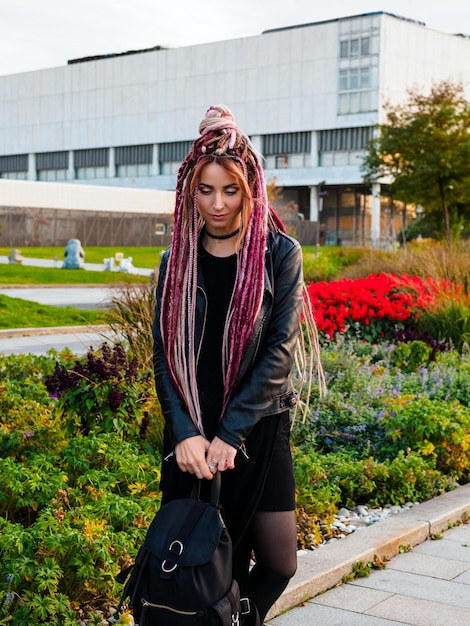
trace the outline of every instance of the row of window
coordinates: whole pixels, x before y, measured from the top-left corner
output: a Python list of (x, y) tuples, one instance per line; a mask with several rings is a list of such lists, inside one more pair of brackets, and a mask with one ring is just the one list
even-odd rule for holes
[(347, 30), (341, 31), (339, 48), (338, 115), (355, 114), (375, 110), (376, 104), (376, 99), (372, 91), (376, 86), (377, 79), (374, 70), (377, 66), (378, 48), (378, 37), (374, 31), (380, 26), (376, 20), (364, 20), (360, 19), (354, 21), (354, 28), (350, 25)]
[(340, 58), (352, 58), (368, 56), (370, 53), (370, 37), (366, 36), (362, 36), (364, 37), (359, 37), (342, 41), (340, 43)]
[[(301, 168), (310, 167), (312, 133), (308, 132), (268, 134), (263, 139), (263, 151), (266, 169), (293, 168)], [(366, 149), (373, 132), (372, 126), (325, 130), (318, 133), (320, 155), (325, 152), (358, 151)], [(152, 176), (153, 144), (115, 148), (114, 158), (116, 176), (126, 178)], [(74, 150), (73, 157), (75, 176), (79, 179), (98, 179), (107, 177), (110, 163), (110, 152), (108, 148)], [(45, 181), (58, 181), (67, 179), (70, 155), (68, 151), (53, 152), (36, 154), (36, 167), (38, 179)], [(190, 141), (159, 144), (159, 170), (162, 175), (174, 175), (191, 146)], [(26, 179), (28, 170), (28, 154), (0, 156), (0, 177)]]
[(369, 141), (373, 138), (373, 127), (355, 127), (351, 128), (336, 129), (320, 131), (319, 136), (319, 149), (320, 153), (338, 151), (355, 151), (367, 149)]
[(359, 68), (355, 68), (341, 69), (339, 73), (339, 91), (341, 92), (345, 91), (369, 89), (371, 87), (370, 72), (370, 67), (361, 67)]

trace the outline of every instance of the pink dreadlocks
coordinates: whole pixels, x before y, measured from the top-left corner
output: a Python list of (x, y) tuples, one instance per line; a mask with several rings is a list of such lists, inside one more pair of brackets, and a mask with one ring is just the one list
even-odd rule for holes
[(267, 234), (268, 230), (284, 230), (283, 224), (268, 204), (264, 174), (259, 158), (248, 137), (238, 128), (229, 109), (223, 105), (216, 105), (209, 108), (199, 127), (200, 136), (194, 142), (179, 170), (177, 180), (173, 239), (162, 299), (161, 331), (171, 377), (191, 416), (199, 431), (203, 431), (196, 377), (195, 330), (197, 279), (197, 256), (199, 235), (203, 224), (199, 216), (197, 185), (203, 167), (208, 163), (216, 161), (237, 177), (244, 192), (244, 201), (241, 215), (242, 223), (238, 244), (236, 279), (225, 325), (222, 349), (224, 388), (223, 414), (234, 387), (242, 358), (252, 336), (254, 323), (262, 301), (264, 286), (264, 266)]

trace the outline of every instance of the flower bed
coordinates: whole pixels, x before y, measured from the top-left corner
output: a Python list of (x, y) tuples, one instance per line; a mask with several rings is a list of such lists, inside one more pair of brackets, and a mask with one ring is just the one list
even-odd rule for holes
[[(104, 347), (77, 360), (72, 354), (0, 357), (0, 622), (14, 626), (103, 624), (100, 612), (114, 605), (121, 590), (113, 576), (131, 562), (160, 503), (159, 478), (162, 421), (149, 370), (139, 371), (134, 360), (121, 347)], [(322, 350), (328, 393), (325, 399), (313, 398), (308, 420), (293, 424), (292, 447), (297, 485), (298, 547), (313, 547), (325, 538), (339, 508), (367, 504), (383, 507), (428, 499), (470, 479), (470, 351), (436, 350), (423, 341), (386, 342), (384, 336), (436, 304), (443, 282), (380, 276), (358, 281), (311, 285), (309, 290), (322, 333), (335, 339), (325, 340)], [(365, 342), (366, 336), (382, 339), (378, 343)]]
[(414, 276), (387, 274), (381, 274), (353, 280), (347, 279), (335, 281), (310, 283), (307, 289), (317, 324), (321, 332), (330, 339), (339, 334), (360, 337), (369, 341), (378, 341), (392, 338), (393, 331), (402, 330), (411, 324), (419, 315), (421, 311), (433, 309), (438, 302), (452, 294), (453, 299), (457, 301), (466, 301), (461, 288), (446, 281), (430, 278), (424, 279)]

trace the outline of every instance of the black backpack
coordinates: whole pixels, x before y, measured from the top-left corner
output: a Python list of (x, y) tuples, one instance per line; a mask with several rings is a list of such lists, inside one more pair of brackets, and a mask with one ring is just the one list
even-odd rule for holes
[[(238, 583), (232, 577), (232, 542), (224, 523), (218, 502), (221, 482), (220, 473), (216, 473), (211, 488), (209, 503), (199, 500), (197, 486), (193, 490), (192, 497), (170, 501), (159, 510), (148, 529), (145, 540), (138, 553), (134, 565), (121, 572), (115, 579), (122, 584), (130, 577), (125, 586), (116, 617), (127, 597), (135, 622), (140, 626), (237, 626), (241, 611)], [(248, 605), (243, 613), (249, 610)]]

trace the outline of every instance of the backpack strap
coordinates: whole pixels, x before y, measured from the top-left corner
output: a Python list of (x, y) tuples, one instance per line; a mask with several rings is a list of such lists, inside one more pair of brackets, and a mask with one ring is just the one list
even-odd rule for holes
[[(217, 507), (219, 503), (220, 494), (221, 486), (221, 473), (217, 471), (213, 477), (211, 487), (209, 498), (209, 504), (212, 506)], [(192, 488), (190, 497), (196, 499), (200, 499), (200, 493), (202, 480), (196, 479), (195, 480)]]
[(143, 569), (148, 558), (148, 551), (141, 546), (135, 560), (135, 563), (124, 570), (115, 578), (119, 583), (124, 583), (128, 576), (132, 572), (130, 579), (127, 582), (122, 593), (119, 604), (115, 612), (114, 617), (117, 620), (122, 609), (125, 599), (129, 596), (130, 600), (129, 605), (133, 608), (135, 599), (136, 591), (139, 585)]

